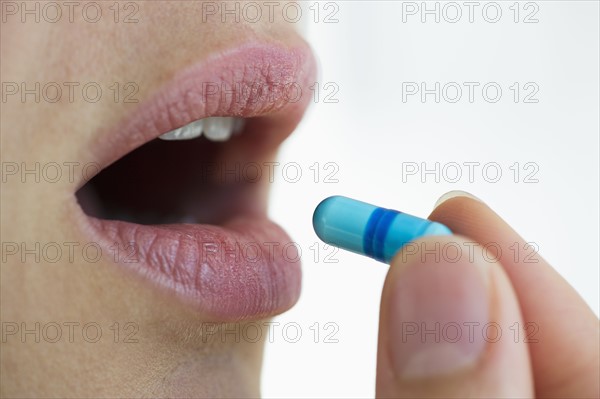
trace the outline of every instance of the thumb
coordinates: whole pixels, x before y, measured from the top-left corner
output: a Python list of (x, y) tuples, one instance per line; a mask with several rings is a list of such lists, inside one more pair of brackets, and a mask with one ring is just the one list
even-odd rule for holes
[(426, 237), (407, 245), (393, 259), (384, 285), (380, 313), (376, 397), (533, 397), (533, 382), (527, 346), (519, 332), (523, 327), (519, 306), (511, 284), (496, 260), (485, 258), (481, 247), (458, 236)]

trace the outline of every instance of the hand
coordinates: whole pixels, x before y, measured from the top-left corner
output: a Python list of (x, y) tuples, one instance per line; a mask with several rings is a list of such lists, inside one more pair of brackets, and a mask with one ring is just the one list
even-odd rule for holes
[(578, 294), (555, 270), (536, 254), (525, 260), (523, 256), (516, 258), (510, 248), (516, 243), (523, 249), (526, 242), (485, 204), (474, 198), (459, 196), (445, 200), (435, 210), (429, 218), (447, 225), (456, 235), (441, 237), (431, 237), (406, 246), (393, 260), (383, 289), (380, 318), (376, 391), (378, 397), (595, 397), (600, 397), (600, 347), (598, 319)]

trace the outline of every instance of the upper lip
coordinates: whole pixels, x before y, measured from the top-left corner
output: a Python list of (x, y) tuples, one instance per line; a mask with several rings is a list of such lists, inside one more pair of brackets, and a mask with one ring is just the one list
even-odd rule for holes
[[(79, 207), (74, 207), (73, 212), (82, 232), (89, 235), (104, 248), (110, 248), (118, 240), (123, 247), (133, 242), (137, 260), (129, 264), (118, 261), (195, 306), (204, 314), (216, 319), (233, 320), (271, 316), (292, 306), (299, 297), (300, 277), (299, 263), (285, 259), (289, 254), (264, 253), (265, 249), (274, 250), (273, 242), (280, 243), (288, 237), (279, 227), (267, 221), (263, 211), (219, 226), (197, 225), (146, 226), (116, 221), (99, 220), (85, 215)], [(310, 48), (304, 43), (291, 48), (267, 43), (247, 43), (216, 55), (181, 71), (149, 100), (144, 103), (116, 129), (106, 133), (93, 144), (93, 159), (102, 169), (144, 144), (169, 131), (198, 119), (215, 116), (253, 117), (253, 123), (262, 131), (254, 133), (261, 137), (259, 146), (249, 137), (240, 138), (236, 145), (245, 145), (242, 157), (267, 157), (290, 134), (299, 122), (309, 102), (309, 87), (316, 71), (314, 59)], [(246, 259), (230, 259), (222, 255), (208, 259), (206, 255), (214, 250), (205, 246), (220, 243), (230, 251), (232, 246), (253, 243), (262, 253), (260, 262), (250, 262)], [(236, 97), (230, 93), (251, 88), (276, 89), (268, 95)], [(293, 98), (279, 88), (284, 87), (295, 89)], [(208, 85), (212, 85), (211, 96), (206, 91)], [(79, 181), (78, 188), (86, 182)]]
[[(305, 43), (289, 49), (280, 45), (261, 43), (248, 43), (214, 55), (177, 73), (173, 79), (115, 129), (99, 136), (92, 146), (94, 150), (92, 162), (96, 162), (101, 170), (143, 144), (165, 133), (199, 119), (214, 116), (262, 117), (263, 130), (274, 129), (279, 137), (278, 144), (290, 134), (300, 120), (310, 100), (309, 87), (316, 72), (315, 61), (311, 50)], [(292, 91), (300, 89), (300, 95), (287, 93), (280, 88), (287, 88)], [(77, 188), (85, 183), (82, 177)]]

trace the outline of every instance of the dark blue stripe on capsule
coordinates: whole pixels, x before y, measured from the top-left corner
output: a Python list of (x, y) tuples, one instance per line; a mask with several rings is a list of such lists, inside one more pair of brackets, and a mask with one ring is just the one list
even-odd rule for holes
[(390, 227), (392, 223), (395, 218), (399, 213), (398, 211), (386, 209), (383, 215), (380, 219), (376, 227), (373, 238), (373, 249), (374, 257), (376, 260), (384, 262), (384, 254), (386, 238)]
[(372, 213), (366, 225), (364, 234), (363, 238), (363, 242), (364, 254), (372, 258), (375, 258), (374, 250), (373, 245), (373, 241), (377, 228), (379, 221), (384, 214), (386, 210), (383, 208), (376, 208)]

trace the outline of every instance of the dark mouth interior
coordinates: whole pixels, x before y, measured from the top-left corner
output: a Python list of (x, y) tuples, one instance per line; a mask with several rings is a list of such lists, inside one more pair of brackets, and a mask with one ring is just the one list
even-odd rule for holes
[(86, 214), (102, 219), (119, 220), (141, 224), (197, 223), (216, 224), (222, 223), (238, 214), (247, 203), (247, 198), (255, 185), (244, 181), (233, 173), (224, 173), (228, 170), (235, 170), (235, 166), (228, 165), (222, 159), (221, 155), (225, 146), (231, 145), (230, 141), (236, 141), (235, 137), (224, 143), (212, 142), (203, 137), (191, 140), (179, 141), (165, 141), (156, 139), (138, 148), (117, 161), (94, 177), (77, 192), (78, 201)]

